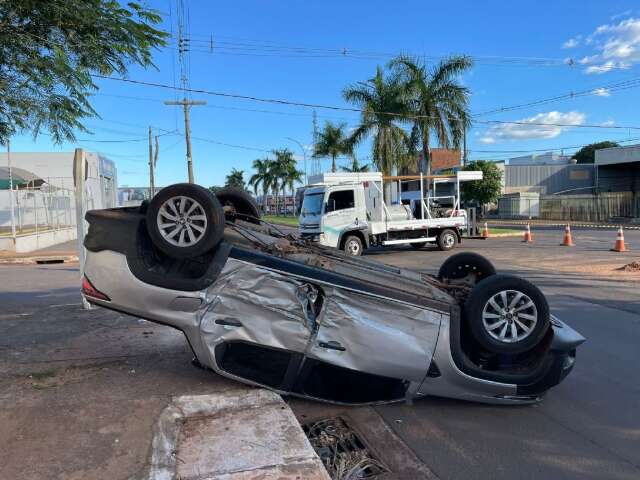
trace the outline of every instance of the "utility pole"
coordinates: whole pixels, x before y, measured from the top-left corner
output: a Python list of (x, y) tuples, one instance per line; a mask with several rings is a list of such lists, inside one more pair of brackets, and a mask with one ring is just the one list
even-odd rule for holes
[(180, 68), (180, 78), (181, 88), (184, 95), (182, 100), (168, 101), (164, 101), (165, 105), (183, 106), (185, 125), (186, 154), (188, 170), (188, 179), (189, 183), (194, 183), (192, 160), (190, 123), (190, 107), (196, 105), (206, 105), (206, 101), (198, 101), (187, 98), (189, 87), (188, 75), (189, 69), (189, 59), (187, 54), (190, 50), (190, 40), (189, 35), (186, 39), (183, 34), (185, 22), (185, 15), (187, 18), (187, 26), (189, 25), (188, 16), (188, 9), (185, 14), (185, 9), (184, 0), (179, 0), (177, 5), (178, 29), (178, 48)]
[(194, 183), (192, 160), (191, 143), (190, 120), (190, 116), (189, 114), (191, 106), (206, 105), (206, 101), (193, 100), (189, 100), (185, 97), (183, 100), (175, 101), (164, 101), (165, 105), (179, 105), (183, 107), (185, 122), (185, 130), (186, 152), (188, 171), (188, 179), (189, 183)]
[(465, 124), (463, 131), (463, 166), (467, 166), (467, 129)]
[(153, 199), (155, 192), (154, 166), (153, 157), (152, 132), (150, 125), (148, 131), (148, 138), (149, 160), (149, 199)]

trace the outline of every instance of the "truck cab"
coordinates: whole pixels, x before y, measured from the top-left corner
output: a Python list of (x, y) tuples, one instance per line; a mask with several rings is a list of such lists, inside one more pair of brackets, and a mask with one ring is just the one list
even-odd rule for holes
[[(302, 237), (329, 247), (340, 249), (351, 255), (361, 255), (368, 247), (407, 244), (419, 249), (430, 242), (436, 242), (441, 250), (449, 250), (461, 241), (461, 232), (467, 228), (467, 218), (460, 206), (459, 189), (460, 180), (482, 179), (482, 172), (459, 172), (453, 176), (436, 176), (439, 182), (453, 182), (456, 195), (436, 196), (424, 197), (422, 190), (403, 197), (401, 184), (404, 177), (384, 177), (378, 172), (360, 173), (328, 173), (312, 176), (309, 185), (305, 187), (299, 220), (299, 232)], [(446, 204), (450, 208), (441, 208)]]

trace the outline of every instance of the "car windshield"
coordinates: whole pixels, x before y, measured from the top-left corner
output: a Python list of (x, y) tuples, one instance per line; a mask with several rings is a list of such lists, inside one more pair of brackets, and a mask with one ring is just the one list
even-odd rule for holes
[(314, 193), (305, 194), (301, 210), (302, 217), (319, 215), (321, 214), (323, 200), (324, 196), (324, 192), (320, 192)]

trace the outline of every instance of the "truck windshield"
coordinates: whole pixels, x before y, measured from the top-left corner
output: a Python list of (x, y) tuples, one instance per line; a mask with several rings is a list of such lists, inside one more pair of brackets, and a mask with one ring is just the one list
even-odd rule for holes
[(321, 214), (324, 195), (324, 192), (319, 192), (317, 193), (305, 194), (303, 202), (301, 209), (301, 214), (303, 217), (308, 216), (315, 216)]

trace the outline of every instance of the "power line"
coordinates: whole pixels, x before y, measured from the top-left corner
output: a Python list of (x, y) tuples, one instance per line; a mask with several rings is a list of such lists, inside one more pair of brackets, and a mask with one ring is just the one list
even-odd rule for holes
[(599, 91), (604, 90), (611, 92), (640, 87), (640, 77), (620, 82), (607, 84), (576, 92), (568, 92), (568, 93), (542, 99), (536, 100), (526, 103), (504, 107), (500, 107), (474, 114), (472, 116), (480, 116), (493, 113), (498, 113), (551, 103), (558, 101), (591, 95), (599, 95)]
[[(263, 98), (254, 96), (211, 91), (203, 89), (183, 88), (181, 87), (177, 89), (183, 91), (227, 98), (232, 98), (264, 103), (277, 104), (339, 111), (356, 112), (361, 113), (365, 110), (352, 107), (343, 107), (278, 99), (268, 98)], [(476, 123), (485, 124), (506, 124), (536, 126), (549, 126), (573, 128), (627, 129), (630, 130), (640, 130), (640, 126), (609, 126), (582, 124), (578, 125), (574, 124), (550, 123), (523, 121), (479, 120), (475, 120)], [(174, 89), (169, 85), (152, 82), (107, 76), (103, 75), (93, 74), (92, 77), (152, 87), (168, 89)], [(375, 112), (367, 111), (369, 113), (373, 113), (398, 117), (406, 119), (435, 118), (437, 117), (425, 115), (413, 115), (401, 114), (393, 112), (383, 112), (379, 111)]]

